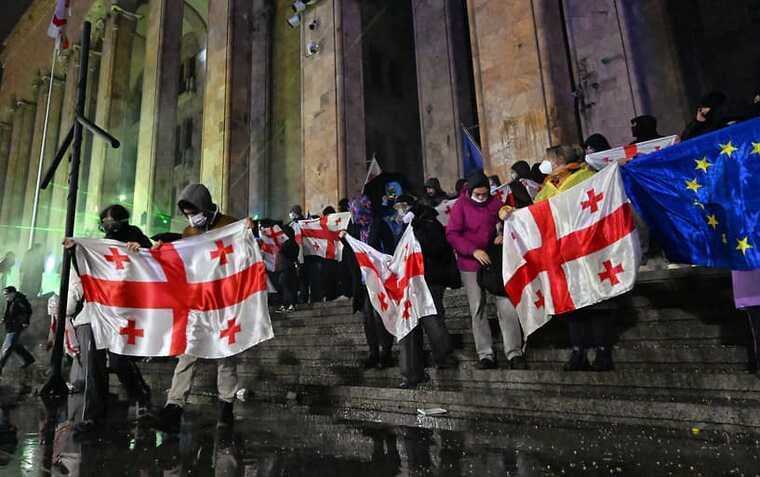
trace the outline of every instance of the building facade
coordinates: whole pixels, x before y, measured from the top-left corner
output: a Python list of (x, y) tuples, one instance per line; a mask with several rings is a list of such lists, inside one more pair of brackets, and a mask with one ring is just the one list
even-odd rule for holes
[(461, 174), (462, 127), (467, 127), (481, 143), (487, 171), (507, 178), (510, 164), (518, 160), (539, 161), (549, 145), (580, 142), (591, 133), (602, 133), (615, 145), (631, 142), (630, 119), (643, 113), (657, 116), (661, 134), (678, 133), (690, 118), (702, 92), (721, 88), (739, 103), (755, 94), (760, 70), (760, 6), (752, 0), (730, 2), (675, 0), (311, 0), (297, 16), (291, 0), (74, 0), (67, 33), (72, 45), (50, 70), (51, 41), (45, 33), (52, 10), (51, 1), (39, 0), (33, 3), (5, 42), (0, 57), (3, 68), (0, 96), (0, 238), (1, 249), (22, 252), (29, 247), (29, 229), (35, 227), (35, 240), (56, 251), (62, 235), (68, 186), (65, 168), (58, 171), (51, 189), (41, 193), (36, 221), (31, 221), (39, 166), (47, 167), (72, 122), (79, 66), (78, 40), (83, 20), (93, 22), (86, 109), (88, 116), (122, 140), (119, 150), (88, 136), (85, 143), (78, 200), (77, 234), (96, 234), (97, 213), (109, 203), (122, 203), (132, 211), (133, 222), (152, 234), (182, 227), (184, 222), (174, 204), (178, 193), (188, 182), (204, 182), (225, 213), (282, 219), (294, 203), (314, 212), (359, 192), (370, 160), (375, 156), (385, 170), (405, 173), (413, 184), (435, 175), (449, 191)]

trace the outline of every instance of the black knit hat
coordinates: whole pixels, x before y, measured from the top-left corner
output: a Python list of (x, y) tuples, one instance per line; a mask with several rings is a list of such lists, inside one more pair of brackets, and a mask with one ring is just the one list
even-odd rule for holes
[(490, 186), (489, 180), (482, 170), (480, 170), (471, 174), (467, 179), (468, 184), (470, 190), (483, 187), (489, 188)]

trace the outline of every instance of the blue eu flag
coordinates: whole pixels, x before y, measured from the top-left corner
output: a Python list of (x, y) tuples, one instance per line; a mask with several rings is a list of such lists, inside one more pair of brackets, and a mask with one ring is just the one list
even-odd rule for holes
[(635, 159), (621, 168), (626, 191), (635, 208), (652, 230), (653, 236), (660, 244), (671, 261), (738, 270), (760, 269), (760, 119), (753, 119), (670, 147)]
[(464, 178), (468, 177), (474, 172), (483, 170), (483, 162), (481, 152), (478, 146), (466, 128), (462, 127), (463, 133), (463, 168)]

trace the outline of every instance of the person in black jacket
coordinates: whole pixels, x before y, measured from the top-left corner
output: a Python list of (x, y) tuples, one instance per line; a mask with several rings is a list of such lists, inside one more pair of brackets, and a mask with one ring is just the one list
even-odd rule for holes
[(703, 96), (700, 100), (696, 110), (695, 119), (687, 125), (685, 129), (680, 136), (681, 142), (712, 132), (725, 126), (726, 122), (722, 115), (721, 109), (727, 99), (726, 95), (719, 91), (714, 91)]
[[(348, 251), (353, 278), (353, 308), (354, 312), (362, 310), (364, 330), (369, 350), (369, 355), (364, 364), (366, 369), (391, 367), (392, 363), (391, 353), (393, 342), (393, 336), (386, 330), (381, 318), (374, 310), (370, 301), (366, 287), (362, 279), (360, 270), (350, 246), (344, 243), (344, 254)], [(391, 229), (381, 217), (373, 214), (371, 202), (366, 195), (351, 201), (350, 206), (352, 220), (347, 229), (347, 233), (383, 253), (392, 255), (395, 249), (396, 243)]]
[(462, 286), (453, 251), (446, 238), (444, 228), (437, 219), (438, 212), (427, 205), (410, 203), (412, 216), (411, 225), (422, 250), (425, 273), (425, 279), (435, 304), (437, 314), (420, 318), (419, 325), (399, 342), (400, 352), (399, 364), (402, 378), (401, 389), (413, 388), (427, 379), (424, 368), (423, 331), (427, 335), (435, 365), (440, 369), (449, 368), (457, 364), (452, 355), (453, 350), (450, 337), (445, 323), (444, 292), (447, 287), (456, 288)]
[(5, 287), (3, 291), (6, 301), (6, 306), (3, 320), (6, 331), (6, 335), (4, 340), (0, 357), (0, 375), (7, 361), (14, 352), (20, 356), (24, 361), (22, 368), (26, 368), (35, 362), (35, 358), (19, 341), (20, 335), (29, 325), (29, 321), (32, 311), (31, 306), (24, 294), (17, 291), (14, 286)]

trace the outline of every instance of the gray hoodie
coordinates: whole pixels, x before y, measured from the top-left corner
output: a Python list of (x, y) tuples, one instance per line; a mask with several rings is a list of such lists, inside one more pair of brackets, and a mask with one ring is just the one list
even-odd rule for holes
[(180, 194), (177, 204), (180, 209), (182, 204), (186, 203), (191, 205), (210, 216), (211, 216), (218, 211), (217, 205), (213, 203), (210, 192), (203, 184), (195, 183), (186, 186)]

